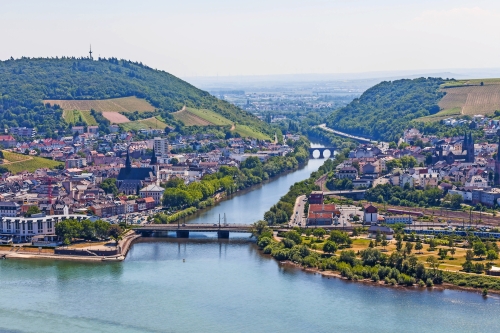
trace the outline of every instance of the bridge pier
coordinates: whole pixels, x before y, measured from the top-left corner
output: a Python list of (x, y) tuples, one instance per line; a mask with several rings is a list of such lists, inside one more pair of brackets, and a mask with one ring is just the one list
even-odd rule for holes
[(229, 231), (222, 230), (218, 230), (220, 231), (217, 231), (218, 238), (221, 239), (229, 239)]
[(189, 231), (187, 230), (177, 230), (176, 232), (177, 238), (189, 238)]

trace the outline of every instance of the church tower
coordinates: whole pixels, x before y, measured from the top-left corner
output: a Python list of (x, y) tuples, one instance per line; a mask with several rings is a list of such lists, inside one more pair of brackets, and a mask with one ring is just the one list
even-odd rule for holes
[(159, 184), (159, 168), (158, 161), (156, 156), (155, 149), (153, 149), (153, 153), (150, 161), (150, 165), (153, 170), (156, 177), (156, 182), (158, 186)]
[(474, 140), (472, 134), (472, 132), (469, 132), (469, 137), (467, 141), (466, 152), (467, 150), (467, 156), (466, 161), (470, 163), (474, 163), (475, 159), (474, 150)]
[(131, 162), (129, 154), (129, 147), (127, 147), (127, 152), (125, 164), (125, 168), (128, 172), (131, 168)]
[(500, 185), (500, 136), (499, 138), (498, 147), (497, 151), (497, 155), (495, 159), (495, 164), (494, 181), (495, 185)]

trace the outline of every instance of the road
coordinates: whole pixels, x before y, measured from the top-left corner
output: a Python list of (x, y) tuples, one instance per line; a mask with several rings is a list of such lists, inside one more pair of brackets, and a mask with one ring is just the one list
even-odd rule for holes
[(318, 127), (327, 131), (331, 132), (335, 134), (349, 138), (366, 143), (371, 143), (375, 141), (373, 141), (367, 138), (351, 135), (347, 133), (342, 132), (326, 127), (326, 124), (319, 124)]
[(294, 213), (292, 217), (290, 219), (289, 225), (290, 227), (301, 226), (305, 226), (305, 213), (304, 208), (305, 210), (306, 196), (304, 195), (300, 195), (302, 196), (297, 197), (294, 207)]

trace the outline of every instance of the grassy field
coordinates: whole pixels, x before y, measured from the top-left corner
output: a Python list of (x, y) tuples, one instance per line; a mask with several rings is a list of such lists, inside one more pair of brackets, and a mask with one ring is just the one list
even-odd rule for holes
[(477, 114), (488, 115), (493, 114), (495, 110), (500, 110), (500, 79), (475, 79), (473, 80), (465, 80), (447, 83), (442, 86), (442, 91), (446, 92), (446, 94), (439, 103), (439, 106), (444, 110), (440, 112), (449, 112), (450, 109), (454, 114), (458, 108), (463, 115), (473, 115)]
[(69, 124), (74, 124), (81, 120), (82, 121), (83, 121), (88, 125), (97, 125), (96, 119), (90, 114), (90, 111), (68, 110), (64, 110), (63, 113), (63, 117), (65, 121)]
[(149, 118), (125, 123), (118, 124), (126, 131), (128, 131), (132, 130), (136, 131), (142, 129), (164, 129), (167, 125), (166, 123), (154, 117), (153, 118)]
[(132, 112), (137, 111), (141, 112), (148, 111), (154, 111), (155, 109), (150, 103), (143, 99), (132, 96), (133, 97), (128, 97), (99, 100), (44, 100), (44, 103), (57, 104), (64, 110), (78, 110), (89, 111), (93, 109), (100, 112)]
[(423, 117), (416, 119), (417, 121), (428, 122), (440, 121), (444, 119), (448, 118), (452, 116), (456, 116), (461, 115), (461, 108), (459, 107), (455, 107), (450, 109), (440, 111), (437, 113), (429, 116)]
[(231, 130), (239, 134), (243, 137), (251, 137), (264, 140), (270, 140), (271, 138), (267, 135), (255, 130), (248, 126), (235, 124), (228, 119), (212, 111), (204, 109), (183, 108), (183, 110), (173, 113), (174, 118), (182, 122), (186, 126), (208, 126), (212, 125), (219, 126), (226, 126), (230, 125), (232, 126)]
[(4, 161), (5, 163), (1, 165), (10, 171), (10, 172), (15, 174), (24, 171), (33, 172), (40, 168), (47, 168), (51, 169), (64, 164), (61, 162), (55, 161), (39, 157), (35, 157), (14, 153), (6, 151), (3, 151), (4, 157)]
[(250, 137), (262, 140), (271, 140), (271, 138), (267, 135), (263, 133), (257, 131), (245, 125), (238, 125), (240, 124), (236, 125), (235, 126), (234, 132), (238, 133), (243, 137)]
[(173, 113), (174, 118), (183, 122), (185, 126), (199, 126), (218, 125), (216, 126), (232, 125), (232, 122), (226, 118), (212, 111), (204, 109), (183, 108), (183, 110)]

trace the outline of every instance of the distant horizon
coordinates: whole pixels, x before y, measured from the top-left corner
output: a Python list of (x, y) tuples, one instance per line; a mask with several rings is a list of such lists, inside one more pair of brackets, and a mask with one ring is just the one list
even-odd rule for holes
[(144, 0), (139, 3), (130, 1), (105, 1), (69, 2), (63, 0), (4, 2), (0, 14), (0, 30), (5, 31), (0, 52), (0, 59), (18, 58), (23, 55), (31, 57), (46, 57), (55, 54), (76, 54), (86, 57), (91, 43), (94, 57), (108, 57), (118, 54), (123, 58), (142, 62), (153, 68), (162, 69), (180, 78), (279, 75), (382, 72), (406, 70), (427, 72), (437, 68), (478, 68), (497, 68), (500, 45), (496, 42), (500, 25), (500, 2), (491, 0), (425, 0), (401, 2), (396, 0), (358, 0), (354, 1), (336, 0), (257, 0), (250, 2), (234, 2), (227, 0), (214, 0), (209, 2), (201, 0), (171, 1)]

